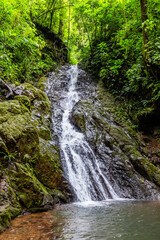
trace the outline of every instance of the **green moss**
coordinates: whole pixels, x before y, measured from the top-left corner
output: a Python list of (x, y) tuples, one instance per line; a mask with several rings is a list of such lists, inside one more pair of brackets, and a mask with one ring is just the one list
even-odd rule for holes
[(124, 146), (123, 151), (129, 158), (137, 171), (138, 172), (145, 178), (159, 186), (160, 186), (160, 172), (158, 168), (147, 160), (147, 159), (142, 156), (140, 152), (136, 149), (136, 147), (132, 145), (127, 145), (129, 146)]
[(19, 102), (29, 109), (30, 109), (30, 104), (31, 106), (29, 98), (27, 96), (23, 95), (18, 95), (13, 98), (19, 101)]
[(149, 180), (153, 182), (157, 185), (160, 186), (160, 172), (156, 166), (151, 163), (146, 159), (142, 157), (140, 158), (135, 159), (134, 157), (134, 160), (132, 155), (132, 162), (135, 167), (135, 169), (137, 169), (140, 174)]
[(0, 232), (2, 232), (7, 228), (10, 226), (11, 219), (11, 215), (9, 207), (8, 209), (3, 207), (0, 207)]
[(25, 128), (27, 124), (30, 119), (30, 117), (28, 113), (21, 115), (20, 114), (16, 116), (17, 115), (10, 117), (12, 118), (8, 118), (8, 120), (0, 125), (0, 135), (4, 137), (3, 138), (7, 147), (11, 147), (13, 142), (16, 143), (16, 140), (20, 138), (22, 134), (22, 133)]
[[(25, 167), (23, 164), (20, 164), (16, 163), (16, 170), (12, 169), (9, 174), (10, 181), (13, 189), (15, 189), (17, 195), (21, 204), (27, 208), (38, 207), (43, 206), (44, 202), (47, 198), (47, 200), (51, 205), (53, 201), (53, 200), (51, 196), (48, 192), (46, 188), (42, 185), (35, 176), (32, 170), (32, 168)], [(23, 178), (23, 182), (22, 180)]]
[(32, 109), (37, 111), (38, 112), (42, 114), (43, 117), (43, 114), (50, 114), (50, 103), (47, 101), (36, 101), (38, 100), (34, 101), (34, 105)]
[(115, 107), (115, 102), (113, 96), (107, 92), (105, 87), (104, 86), (103, 82), (100, 80), (98, 83), (97, 89), (96, 92), (97, 94), (96, 99), (102, 102), (102, 106), (103, 104), (104, 106), (109, 108), (110, 109), (116, 108)]
[(43, 139), (41, 139), (40, 146), (40, 156), (38, 159), (35, 164), (35, 168), (34, 168), (37, 178), (46, 186), (53, 189), (55, 188), (57, 189), (61, 189), (63, 180), (61, 166), (60, 161), (59, 148), (58, 150), (53, 146), (51, 142), (46, 141)]
[(0, 102), (0, 124), (2, 124), (4, 122), (8, 121), (8, 120), (16, 115), (19, 115), (26, 112), (27, 110), (21, 107), (21, 106), (17, 100), (14, 100), (10, 101)]
[(45, 86), (47, 82), (48, 78), (46, 76), (42, 76), (39, 80), (37, 86), (40, 90), (44, 91), (45, 90)]
[(31, 158), (35, 158), (36, 154), (37, 156), (39, 152), (39, 136), (36, 128), (32, 125), (31, 125), (26, 126), (26, 127), (21, 134), (21, 137), (17, 141), (16, 145), (18, 152), (20, 152), (21, 153), (20, 158), (23, 162), (26, 162), (25, 157), (24, 157), (27, 153), (30, 157)]
[(117, 127), (119, 126), (114, 126), (110, 125), (109, 132), (110, 136), (112, 136), (119, 145), (122, 148), (127, 145), (133, 145), (133, 142), (131, 140), (125, 133), (122, 129), (123, 128)]
[(5, 143), (4, 142), (0, 136), (0, 162), (3, 163), (5, 162), (5, 156), (9, 154), (8, 150)]
[(24, 89), (23, 94), (27, 96), (30, 100), (32, 103), (35, 100), (44, 101), (49, 102), (48, 98), (45, 93), (32, 85), (28, 83), (25, 83), (20, 86), (24, 87)]
[(74, 113), (76, 114), (72, 115), (72, 120), (75, 125), (84, 133), (85, 133), (85, 129), (86, 131), (85, 126), (85, 118), (83, 114), (84, 113)]
[(21, 211), (21, 207), (17, 199), (16, 195), (10, 184), (10, 183), (9, 179), (5, 177), (4, 179), (3, 177), (3, 189), (1, 189), (0, 196), (0, 232), (4, 230), (6, 228), (10, 226), (10, 224), (11, 218), (16, 217)]
[(39, 136), (40, 137), (46, 140), (51, 140), (51, 132), (49, 128), (42, 125), (43, 126), (38, 127), (37, 125), (37, 128)]
[[(60, 163), (59, 150), (58, 146), (54, 146), (47, 140), (51, 140), (51, 133), (49, 128), (50, 124), (50, 103), (47, 97), (43, 92), (29, 84), (22, 84), (21, 88), (23, 95), (15, 97), (15, 100), (0, 102), (0, 179), (5, 186), (0, 193), (0, 206), (8, 206), (2, 214), (0, 212), (0, 231), (4, 230), (5, 228), (9, 226), (11, 218), (17, 216), (22, 210), (22, 208), (26, 208), (32, 211), (47, 209), (54, 204), (54, 202), (58, 201), (58, 195), (62, 198), (63, 194), (59, 191), (63, 188), (62, 184), (64, 180), (62, 176), (62, 172)], [(55, 191), (59, 192), (56, 195)]]
[(9, 112), (15, 114), (20, 114), (21, 112), (21, 106), (20, 106), (18, 101), (16, 100), (12, 100), (10, 101), (0, 102), (0, 115), (5, 115)]

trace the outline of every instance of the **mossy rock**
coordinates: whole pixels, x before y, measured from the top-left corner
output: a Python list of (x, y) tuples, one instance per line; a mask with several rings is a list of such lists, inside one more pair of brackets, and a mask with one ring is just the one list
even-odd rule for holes
[(2, 207), (0, 207), (0, 233), (2, 232), (11, 225), (11, 215), (9, 207), (8, 209), (3, 207)]
[(11, 154), (14, 158), (23, 159), (23, 158), (25, 154), (29, 154), (32, 158), (38, 153), (39, 149), (39, 137), (38, 132), (36, 128), (32, 123), (30, 113), (27, 108), (22, 105), (16, 100), (12, 101), (9, 101), (5, 103), (3, 107), (0, 106), (1, 110), (1, 112), (3, 108), (3, 121), (0, 125), (0, 136), (1, 134), (0, 142), (1, 152), (4, 152), (7, 156), (7, 154), (11, 156)]
[(25, 165), (17, 163), (15, 165), (16, 168), (10, 170), (9, 176), (12, 188), (15, 190), (17, 197), (19, 200), (22, 206), (26, 207), (27, 209), (37, 207), (42, 208), (46, 205), (53, 205), (53, 199), (44, 186), (38, 180), (35, 176), (32, 168), (28, 165)]
[(29, 98), (32, 103), (34, 100), (43, 101), (47, 101), (49, 102), (48, 98), (44, 92), (39, 89), (28, 83), (23, 83), (25, 84), (20, 85), (24, 88), (23, 93), (25, 95)]
[(32, 125), (27, 125), (21, 134), (20, 138), (17, 140), (16, 147), (17, 151), (20, 153), (20, 159), (24, 162), (26, 162), (25, 156), (28, 155), (30, 156), (30, 159), (35, 159), (39, 152), (39, 137), (37, 129)]
[[(145, 178), (154, 183), (158, 186), (160, 187), (160, 172), (158, 168), (147, 160), (147, 159), (142, 156), (139, 152), (135, 150), (130, 156), (130, 159), (136, 170)], [(130, 152), (131, 154), (131, 151)]]
[(7, 157), (9, 153), (5, 143), (4, 142), (0, 136), (0, 162), (1, 164), (5, 164), (6, 162), (6, 155)]
[(25, 106), (30, 109), (30, 105), (31, 105), (30, 101), (28, 97), (24, 95), (16, 95), (14, 98), (14, 99), (19, 101), (19, 102)]
[(0, 183), (1, 184), (0, 199), (0, 232), (1, 232), (6, 229), (6, 228), (10, 226), (11, 217), (12, 218), (13, 218), (20, 214), (22, 209), (18, 201), (15, 193), (11, 186), (10, 182), (8, 178), (9, 177), (3, 177), (3, 178)]
[(44, 139), (45, 140), (51, 140), (51, 132), (49, 128), (43, 125), (39, 125), (41, 126), (37, 126), (37, 130), (40, 138)]
[(75, 112), (77, 113), (73, 113), (72, 116), (72, 121), (75, 125), (76, 126), (77, 126), (84, 134), (86, 130), (85, 127), (85, 118), (83, 113), (81, 113)]
[(29, 110), (28, 112), (27, 108), (22, 106), (17, 100), (12, 100), (14, 101), (10, 101), (6, 102), (3, 104), (0, 103), (0, 135), (3, 140), (3, 141), (8, 149), (9, 151), (13, 146), (15, 147), (18, 138), (19, 139), (21, 136), (23, 131), (30, 120), (31, 120)]
[(33, 107), (34, 106), (33, 110), (35, 110), (43, 115), (46, 114), (50, 114), (50, 102), (46, 101), (39, 101), (35, 100), (34, 103)]
[(64, 178), (62, 176), (62, 171), (60, 161), (60, 157), (59, 148), (55, 148), (55, 146), (53, 146), (52, 142), (46, 141), (43, 139), (41, 139), (40, 144), (40, 156), (36, 162), (35, 165), (34, 169), (37, 177), (44, 185), (52, 189), (56, 189), (54, 188), (61, 190), (62, 188), (62, 183), (64, 180)]
[(125, 133), (122, 129), (121, 127), (115, 126), (110, 125), (109, 130), (110, 137), (111, 135), (114, 138), (121, 148), (123, 148), (123, 146), (129, 145), (133, 145), (133, 142), (131, 140)]
[(147, 160), (148, 159), (144, 158), (134, 145), (125, 145), (123, 148), (123, 152), (127, 155), (134, 167), (136, 171), (142, 175), (145, 178), (154, 183), (158, 186), (160, 186), (160, 172), (158, 168)]
[(8, 119), (12, 119), (15, 116), (24, 114), (28, 113), (28, 111), (26, 107), (21, 106), (19, 102), (16, 100), (12, 100), (10, 101), (0, 102), (0, 124), (4, 123), (5, 122), (10, 120)]
[(53, 207), (54, 203), (59, 201), (59, 199), (65, 199), (65, 195), (61, 192), (67, 192), (63, 185), (64, 180), (60, 162), (59, 148), (51, 143), (51, 132), (49, 128), (51, 123), (50, 112), (50, 103), (46, 95), (40, 90), (27, 83), (26, 83), (19, 86), (16, 91), (17, 95), (14, 100), (0, 102), (0, 184), (5, 187), (0, 192), (0, 206), (7, 207), (2, 213), (0, 211), (0, 231), (2, 231), (9, 226), (11, 219), (21, 213), (23, 208), (34, 211), (46, 210)]
[(48, 78), (49, 77), (43, 76), (39, 79), (37, 86), (40, 90), (44, 91), (45, 90), (45, 86), (47, 82)]

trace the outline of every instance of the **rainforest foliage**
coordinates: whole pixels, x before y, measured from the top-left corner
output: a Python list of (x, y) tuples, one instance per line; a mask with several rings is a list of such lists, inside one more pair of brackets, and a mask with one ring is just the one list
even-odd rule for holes
[(126, 115), (130, 115), (134, 121), (137, 117), (137, 111), (139, 115), (147, 115), (152, 112), (155, 118), (160, 119), (158, 115), (154, 115), (153, 112), (159, 111), (160, 105), (160, 30), (160, 4), (159, 0), (106, 0), (108, 1), (96, 0), (89, 1), (80, 1), (77, 5), (75, 16), (78, 28), (81, 32), (79, 39), (79, 49), (81, 49), (81, 54), (83, 65), (95, 75), (101, 78), (108, 89), (119, 100), (125, 99), (126, 105)]
[(24, 1), (16, 0), (2, 0), (0, 3), (0, 77), (4, 80), (8, 81), (12, 83), (16, 83), (28, 81), (32, 82), (33, 81), (44, 73), (50, 70), (53, 70), (56, 65), (56, 62), (61, 60), (56, 56), (58, 56), (57, 51), (61, 51), (56, 47), (51, 45), (37, 30), (33, 21), (32, 16), (36, 16), (36, 14), (44, 11), (44, 2), (47, 8), (47, 1), (36, 1), (22, 0)]
[(145, 111), (146, 115), (154, 109), (159, 109), (160, 91), (160, 1), (158, 0), (73, 0), (2, 0), (0, 4), (0, 71), (0, 77), (4, 80), (12, 82), (22, 82), (28, 80), (32, 80), (53, 68), (56, 64), (56, 50), (51, 54), (48, 52), (48, 43), (37, 31), (36, 24), (46, 28), (58, 35), (65, 44), (68, 49), (68, 54), (72, 63), (76, 63), (76, 59), (81, 62), (84, 67), (97, 77), (102, 79), (108, 90), (120, 100), (125, 99), (126, 103), (126, 114), (129, 114), (133, 119), (134, 111)]

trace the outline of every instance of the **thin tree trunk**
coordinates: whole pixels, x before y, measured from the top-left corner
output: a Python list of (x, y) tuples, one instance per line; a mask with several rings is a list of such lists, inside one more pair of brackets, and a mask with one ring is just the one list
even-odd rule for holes
[(148, 18), (147, 11), (147, 0), (140, 0), (141, 12), (141, 18), (143, 26), (142, 25), (143, 42), (143, 56), (146, 68), (150, 75), (154, 77), (158, 82), (159, 80), (159, 76), (160, 70), (158, 65), (151, 63), (150, 64), (148, 60), (149, 58), (149, 50), (147, 45), (149, 41), (149, 39), (148, 35), (146, 31), (146, 26), (145, 22)]
[(68, 25), (68, 45), (69, 47), (70, 34), (71, 20), (71, 11), (70, 4), (70, 0), (69, 1), (69, 12)]
[[(61, 39), (63, 39), (63, 9), (60, 10), (59, 19), (59, 27), (58, 34)], [(63, 4), (63, 0), (60, 0), (60, 5), (62, 8)]]
[(51, 31), (52, 26), (53, 18), (53, 16), (54, 12), (52, 10), (50, 18), (50, 27), (49, 27)]
[(145, 22), (148, 18), (147, 11), (147, 0), (140, 0), (141, 12), (142, 27), (143, 41), (143, 54), (145, 62), (146, 62), (147, 58), (146, 60), (146, 45), (149, 41), (148, 36), (146, 30), (146, 26)]
[(82, 36), (82, 43), (83, 47), (85, 47), (84, 40), (84, 33), (83, 28), (81, 28)]

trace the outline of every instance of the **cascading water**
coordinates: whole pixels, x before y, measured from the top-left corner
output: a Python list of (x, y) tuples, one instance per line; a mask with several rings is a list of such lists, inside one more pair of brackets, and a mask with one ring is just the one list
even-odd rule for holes
[(85, 139), (84, 135), (77, 130), (70, 122), (70, 115), (74, 105), (78, 102), (80, 98), (76, 90), (76, 84), (78, 76), (78, 69), (77, 65), (73, 65), (69, 71), (70, 76), (70, 80), (67, 94), (61, 103), (64, 112), (63, 114), (61, 126), (62, 128), (62, 132), (60, 142), (60, 144), (66, 167), (66, 173), (69, 181), (72, 187), (78, 201), (106, 200), (110, 198), (115, 199), (119, 198), (108, 181), (106, 176), (102, 173), (98, 160), (97, 161), (93, 151)]

